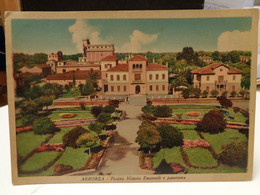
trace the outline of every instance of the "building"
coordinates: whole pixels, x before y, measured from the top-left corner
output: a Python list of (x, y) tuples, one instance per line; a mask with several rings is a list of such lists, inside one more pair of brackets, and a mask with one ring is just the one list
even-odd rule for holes
[(249, 56), (241, 56), (239, 57), (240, 61), (240, 62), (245, 63), (249, 62), (251, 59), (251, 57)]
[[(128, 63), (124, 64), (115, 64), (115, 60), (113, 64), (111, 64), (111, 68), (107, 69), (107, 87), (104, 86), (104, 91), (108, 94), (116, 94), (114, 95), (121, 94), (152, 94), (168, 94), (168, 68), (165, 66), (153, 63), (149, 63), (145, 57), (137, 55), (128, 60)], [(101, 67), (101, 72), (105, 71), (102, 66)]]
[(210, 57), (206, 56), (200, 56), (199, 59), (207, 63), (212, 63), (213, 61), (214, 60)]
[(241, 87), (241, 82), (242, 74), (243, 72), (234, 68), (228, 66), (222, 63), (214, 63), (204, 67), (192, 71), (192, 72), (194, 76), (193, 82), (194, 84), (194, 88), (198, 88), (204, 91), (204, 90), (209, 92), (213, 90), (217, 90), (220, 94), (221, 93), (225, 91), (228, 91), (229, 93), (233, 91), (240, 91)]
[(19, 71), (23, 74), (30, 74), (39, 75), (43, 77), (45, 77), (51, 74), (52, 73), (51, 66), (46, 64), (39, 64), (41, 65), (37, 65), (31, 68), (27, 66), (26, 65), (20, 68)]

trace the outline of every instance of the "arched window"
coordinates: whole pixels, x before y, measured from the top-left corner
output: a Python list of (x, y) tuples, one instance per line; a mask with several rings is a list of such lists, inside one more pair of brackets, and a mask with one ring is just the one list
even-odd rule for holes
[(142, 68), (142, 64), (140, 64), (140, 68)]
[(134, 63), (133, 65), (133, 69), (135, 69), (136, 65)]
[(137, 63), (136, 68), (139, 68), (139, 65)]

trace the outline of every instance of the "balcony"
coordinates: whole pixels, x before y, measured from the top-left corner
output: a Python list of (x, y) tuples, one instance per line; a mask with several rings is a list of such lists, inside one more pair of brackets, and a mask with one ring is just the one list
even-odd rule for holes
[(227, 80), (217, 80), (219, 81), (215, 81), (215, 85), (226, 85), (227, 84)]

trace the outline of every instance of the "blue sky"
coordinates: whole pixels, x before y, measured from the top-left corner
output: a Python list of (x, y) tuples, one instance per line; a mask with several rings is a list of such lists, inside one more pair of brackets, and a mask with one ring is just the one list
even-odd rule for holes
[[(231, 49), (226, 47), (221, 47), (221, 40), (229, 40), (230, 35), (233, 42), (242, 40), (246, 42), (245, 38), (241, 39), (241, 35), (246, 32), (250, 32), (252, 20), (250, 17), (238, 17), (234, 18), (204, 18), (182, 19), (91, 19), (85, 20), (65, 19), (53, 20), (16, 19), (12, 20), (13, 52), (33, 53), (42, 52), (47, 53), (61, 51), (65, 54), (72, 54), (81, 52), (81, 40), (85, 38), (90, 38), (90, 42), (94, 44), (99, 44), (106, 43), (115, 45), (116, 52), (144, 52), (148, 51), (159, 52), (176, 52), (181, 51), (183, 47), (190, 46), (197, 50), (214, 51), (216, 50)], [(223, 45), (229, 45), (226, 41)]]

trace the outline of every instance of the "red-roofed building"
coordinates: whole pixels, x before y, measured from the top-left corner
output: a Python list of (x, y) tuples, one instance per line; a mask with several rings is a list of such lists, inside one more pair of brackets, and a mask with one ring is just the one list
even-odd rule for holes
[(192, 71), (194, 78), (193, 82), (194, 84), (194, 88), (198, 88), (204, 91), (204, 90), (209, 92), (209, 94), (212, 90), (216, 90), (220, 92), (220, 96), (222, 92), (227, 91), (230, 93), (233, 91), (239, 92), (241, 88), (241, 82), (242, 74), (243, 72), (234, 68), (230, 67), (225, 64), (221, 63), (214, 63), (209, 65), (202, 68), (196, 69)]
[(110, 69), (107, 70), (107, 79), (104, 85), (104, 91), (108, 94), (122, 95), (129, 94), (168, 94), (168, 68), (162, 65), (153, 63), (149, 64), (146, 58), (138, 55), (133, 57), (129, 60), (127, 64), (120, 64), (112, 65)]
[(20, 68), (19, 71), (23, 74), (27, 74), (42, 75), (40, 76), (45, 77), (51, 74), (52, 70), (51, 72), (51, 66), (46, 64), (39, 64), (41, 65), (37, 65), (31, 68), (27, 66), (26, 65)]

